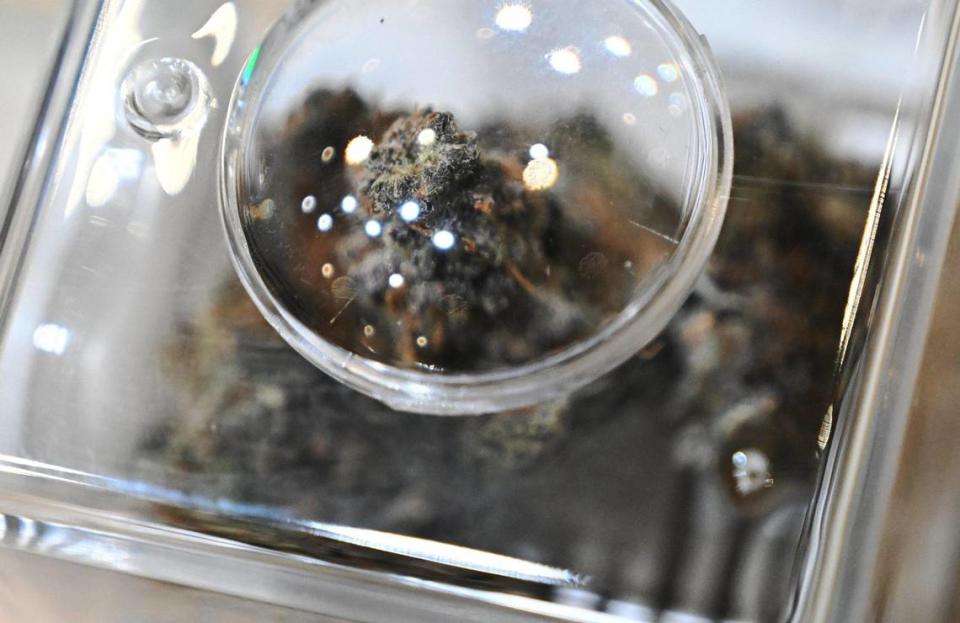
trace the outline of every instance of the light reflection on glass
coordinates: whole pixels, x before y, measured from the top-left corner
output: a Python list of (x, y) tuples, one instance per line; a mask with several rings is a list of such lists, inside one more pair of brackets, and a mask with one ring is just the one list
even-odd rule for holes
[(555, 50), (548, 54), (548, 59), (552, 68), (559, 73), (567, 75), (572, 75), (580, 72), (582, 68), (582, 64), (578, 50), (573, 47), (568, 47)]
[(191, 35), (196, 40), (210, 36), (214, 39), (214, 49), (210, 61), (212, 66), (217, 67), (222, 64), (228, 55), (233, 45), (236, 36), (238, 23), (238, 14), (234, 2), (230, 1), (225, 3), (218, 8), (201, 28)]
[(687, 104), (687, 100), (685, 95), (681, 93), (676, 92), (671, 94), (670, 93), (668, 110), (672, 116), (679, 116), (686, 110)]
[(454, 234), (446, 230), (440, 230), (433, 234), (432, 241), (436, 248), (442, 251), (446, 251), (452, 249), (456, 243), (456, 238)]
[(369, 237), (374, 238), (379, 237), (382, 233), (383, 229), (381, 224), (377, 221), (371, 220), (366, 223), (364, 227), (365, 232)]
[(531, 25), (533, 17), (531, 10), (522, 4), (509, 4), (503, 6), (498, 12), (496, 16), (496, 23), (499, 28), (506, 31), (521, 32), (525, 31)]
[(356, 211), (359, 204), (357, 198), (352, 195), (346, 195), (341, 202), (341, 208), (344, 213), (350, 214)]
[(414, 201), (409, 201), (400, 206), (399, 214), (404, 221), (409, 223), (414, 221), (419, 217), (421, 210), (420, 205)]
[(626, 39), (620, 36), (610, 36), (605, 41), (605, 48), (613, 55), (621, 58), (629, 56), (632, 52), (632, 46)]
[(525, 185), (529, 190), (540, 191), (548, 189), (554, 186), (558, 180), (559, 176), (559, 168), (557, 162), (550, 158), (545, 158), (541, 159), (535, 159), (530, 162), (525, 169), (523, 175), (523, 180)]
[(654, 78), (646, 74), (640, 74), (634, 81), (634, 88), (642, 95), (648, 97), (654, 97), (659, 91), (658, 84)]
[(542, 143), (538, 143), (530, 147), (529, 153), (530, 157), (534, 159), (544, 159), (549, 157), (550, 153), (548, 147)]
[(241, 82), (244, 86), (249, 83), (257, 66), (261, 52), (261, 49), (258, 45), (251, 53), (244, 68), (241, 78)]
[(107, 204), (114, 196), (117, 191), (122, 180), (134, 180), (140, 177), (142, 168), (143, 154), (138, 150), (133, 149), (107, 148), (97, 159), (91, 169), (88, 179), (85, 198), (89, 207), (100, 207)]
[(301, 203), (301, 208), (304, 214), (308, 214), (313, 213), (317, 206), (317, 198), (311, 195), (306, 196)]
[(105, 153), (97, 159), (91, 169), (87, 184), (85, 197), (87, 205), (94, 208), (106, 205), (116, 193), (120, 183), (119, 175), (108, 157)]
[(333, 217), (329, 214), (324, 214), (319, 217), (317, 224), (317, 228), (322, 232), (327, 232), (331, 230), (333, 226)]
[(68, 329), (56, 324), (42, 324), (37, 327), (33, 334), (33, 344), (37, 349), (51, 354), (62, 355), (65, 351), (69, 343), (70, 337), (70, 333)]
[(357, 165), (366, 161), (369, 157), (374, 147), (373, 141), (369, 138), (363, 135), (359, 135), (351, 140), (348, 144), (345, 151), (345, 158), (347, 163), (351, 165)]
[(181, 136), (178, 140), (168, 139), (163, 139), (154, 143), (151, 147), (157, 179), (164, 192), (171, 196), (175, 196), (184, 190), (191, 178), (196, 167), (200, 136), (200, 132), (192, 132)]
[(403, 276), (399, 273), (395, 273), (390, 276), (388, 280), (390, 287), (396, 289), (401, 288), (405, 284), (405, 280)]
[(773, 486), (774, 482), (770, 472), (770, 462), (767, 456), (762, 451), (752, 448), (735, 452), (732, 457), (733, 475), (737, 492), (743, 495), (748, 495)]
[[(328, 535), (341, 541), (380, 551), (391, 552), (405, 556), (468, 569), (484, 573), (494, 574), (544, 584), (559, 585), (577, 585), (583, 583), (584, 579), (572, 572), (528, 561), (425, 539), (365, 529), (313, 522), (309, 525), (314, 534)], [(417, 346), (425, 347), (428, 341), (424, 336), (417, 339)]]
[(657, 71), (658, 76), (665, 82), (675, 82), (679, 77), (679, 70), (676, 64), (672, 63), (663, 63), (658, 66)]
[(436, 131), (431, 128), (427, 128), (420, 132), (417, 138), (418, 144), (424, 147), (428, 147), (433, 145), (436, 141), (437, 137)]

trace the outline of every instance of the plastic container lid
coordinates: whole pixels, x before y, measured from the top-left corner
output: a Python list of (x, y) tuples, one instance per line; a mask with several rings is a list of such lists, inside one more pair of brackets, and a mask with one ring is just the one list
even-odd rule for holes
[(726, 206), (732, 166), (731, 124), (718, 73), (702, 40), (677, 11), (663, 2), (616, 0), (534, 0), (514, 3), (468, 0), (324, 0), (296, 4), (251, 55), (234, 91), (222, 149), (222, 209), (232, 255), (242, 281), (270, 323), (300, 353), (331, 376), (398, 409), (450, 415), (499, 411), (531, 405), (572, 391), (622, 363), (657, 335), (689, 294), (717, 239)]

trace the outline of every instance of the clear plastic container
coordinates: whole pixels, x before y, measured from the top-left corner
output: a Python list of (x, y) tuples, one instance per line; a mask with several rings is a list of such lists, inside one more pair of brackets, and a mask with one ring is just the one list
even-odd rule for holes
[(720, 77), (702, 40), (680, 14), (659, 2), (548, 3), (370, 2), (301, 2), (282, 18), (248, 60), (231, 102), (224, 139), (223, 210), (231, 246), (242, 281), (270, 322), (292, 346), (329, 375), (396, 408), (441, 414), (486, 413), (534, 405), (574, 391), (635, 355), (659, 333), (692, 290), (720, 232), (732, 173), (732, 129)]
[[(922, 320), (889, 309), (890, 300), (919, 310), (908, 276), (938, 264), (936, 248), (917, 246), (917, 238), (941, 231), (950, 212), (921, 200), (930, 189), (946, 190), (954, 168), (926, 166), (936, 121), (949, 101), (938, 88), (955, 13), (952, 1), (682, 0), (675, 3), (533, 1), (289, 3), (285, 0), (76, 2), (3, 227), (0, 276), (0, 546), (342, 620), (478, 621), (777, 620), (803, 605), (823, 613), (845, 552), (849, 569), (869, 569), (874, 533), (845, 512), (890, 513), (856, 477), (876, 473), (866, 463), (898, 455), (869, 445), (879, 438), (896, 450), (900, 428), (885, 410), (906, 399), (902, 375), (917, 341), (891, 341), (897, 317), (919, 329)], [(365, 103), (409, 119), (416, 104), (452, 114), (459, 128), (503, 149), (526, 193), (553, 199), (571, 215), (570, 188), (588, 189), (587, 161), (543, 129), (588, 104), (628, 163), (615, 177), (638, 173), (624, 192), (655, 185), (677, 210), (660, 212), (626, 201), (612, 227), (628, 246), (669, 236), (690, 247), (644, 264), (608, 315), (585, 333), (511, 358), (458, 358), (447, 372), (415, 369), (391, 353), (371, 354), (308, 325), (282, 289), (256, 286), (263, 271), (241, 247), (265, 233), (242, 227), (251, 207), (297, 225), (311, 242), (350, 225), (348, 189), (292, 185), (288, 199), (261, 193), (257, 162), (315, 89), (343, 89), (348, 81)], [(360, 134), (371, 140), (369, 159), (389, 129), (361, 126), (318, 147), (335, 161)], [(492, 138), (468, 103), (483, 100), (522, 138)], [(410, 71), (450, 74), (402, 87), (400, 41), (416, 50)], [(613, 270), (614, 254), (602, 247), (572, 257), (584, 262), (587, 276)], [(465, 418), (396, 411), (382, 400), (416, 411), (496, 411)], [(648, 158), (656, 147), (661, 119), (673, 158)], [(447, 146), (441, 128), (425, 127), (424, 144)], [(435, 403), (410, 400), (414, 377)], [(734, 168), (722, 228), (719, 224), (729, 166)], [(671, 89), (681, 89), (687, 108), (671, 110)], [(729, 101), (732, 144), (724, 126), (723, 100)], [(863, 595), (838, 582), (845, 600)], [(546, 112), (526, 121), (524, 104)], [(12, 609), (0, 591), (0, 618)], [(805, 516), (822, 523), (804, 533)]]

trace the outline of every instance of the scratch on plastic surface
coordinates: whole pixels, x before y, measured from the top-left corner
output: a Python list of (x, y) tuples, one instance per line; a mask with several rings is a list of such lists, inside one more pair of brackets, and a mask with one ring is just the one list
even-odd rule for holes
[(638, 222), (633, 220), (627, 221), (632, 225), (633, 225), (639, 228), (660, 238), (670, 242), (675, 245), (679, 244), (678, 240), (654, 229), (644, 225)]
[(338, 312), (330, 321), (330, 324), (333, 325), (345, 311), (353, 302), (356, 298), (356, 295), (355, 295), (349, 299)]
[(897, 105), (896, 111), (869, 209), (851, 283), (848, 299), (842, 323), (841, 336), (837, 361), (837, 370), (841, 368), (845, 361), (852, 331), (852, 324), (858, 312), (865, 285), (867, 273), (874, 250), (880, 219), (888, 191), (894, 156), (897, 146), (901, 119), (902, 97)]

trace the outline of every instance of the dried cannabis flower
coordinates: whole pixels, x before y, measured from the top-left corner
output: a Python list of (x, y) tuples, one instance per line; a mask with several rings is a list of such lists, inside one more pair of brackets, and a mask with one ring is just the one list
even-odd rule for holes
[[(409, 363), (424, 361), (444, 367), (481, 351), (478, 337), (485, 341), (486, 356), (505, 361), (527, 359), (587, 332), (597, 321), (598, 311), (562, 296), (563, 292), (576, 290), (580, 276), (564, 269), (552, 276), (549, 269), (557, 257), (555, 228), (562, 223), (562, 214), (546, 197), (525, 191), (522, 184), (508, 174), (521, 163), (501, 157), (482, 156), (475, 135), (462, 132), (450, 114), (425, 111), (397, 119), (373, 151), (358, 178), (364, 212), (383, 221), (383, 242), (370, 249), (367, 232), (354, 230), (341, 245), (340, 261), (349, 266), (358, 308), (366, 315), (384, 314), (387, 326), (399, 321), (401, 329), (390, 337), (398, 338), (402, 359)], [(395, 289), (390, 282), (391, 275), (401, 275), (403, 286)], [(542, 325), (539, 331), (527, 336), (528, 329), (538, 320)]]
[[(491, 370), (534, 362), (586, 338), (622, 310), (632, 295), (636, 270), (658, 261), (670, 251), (661, 242), (638, 244), (637, 231), (622, 232), (620, 207), (655, 196), (636, 179), (635, 169), (617, 154), (594, 119), (585, 114), (559, 122), (545, 133), (558, 152), (553, 158), (534, 129), (495, 124), (472, 133), (461, 128), (453, 114), (426, 109), (409, 112), (375, 110), (351, 91), (317, 91), (291, 116), (271, 162), (270, 198), (282, 208), (269, 218), (260, 217), (262, 202), (248, 210), (251, 245), (275, 293), (322, 337), (362, 356), (407, 368), (463, 372)], [(571, 210), (570, 197), (575, 197), (584, 217)], [(538, 149), (519, 152), (515, 145), (533, 145)]]

